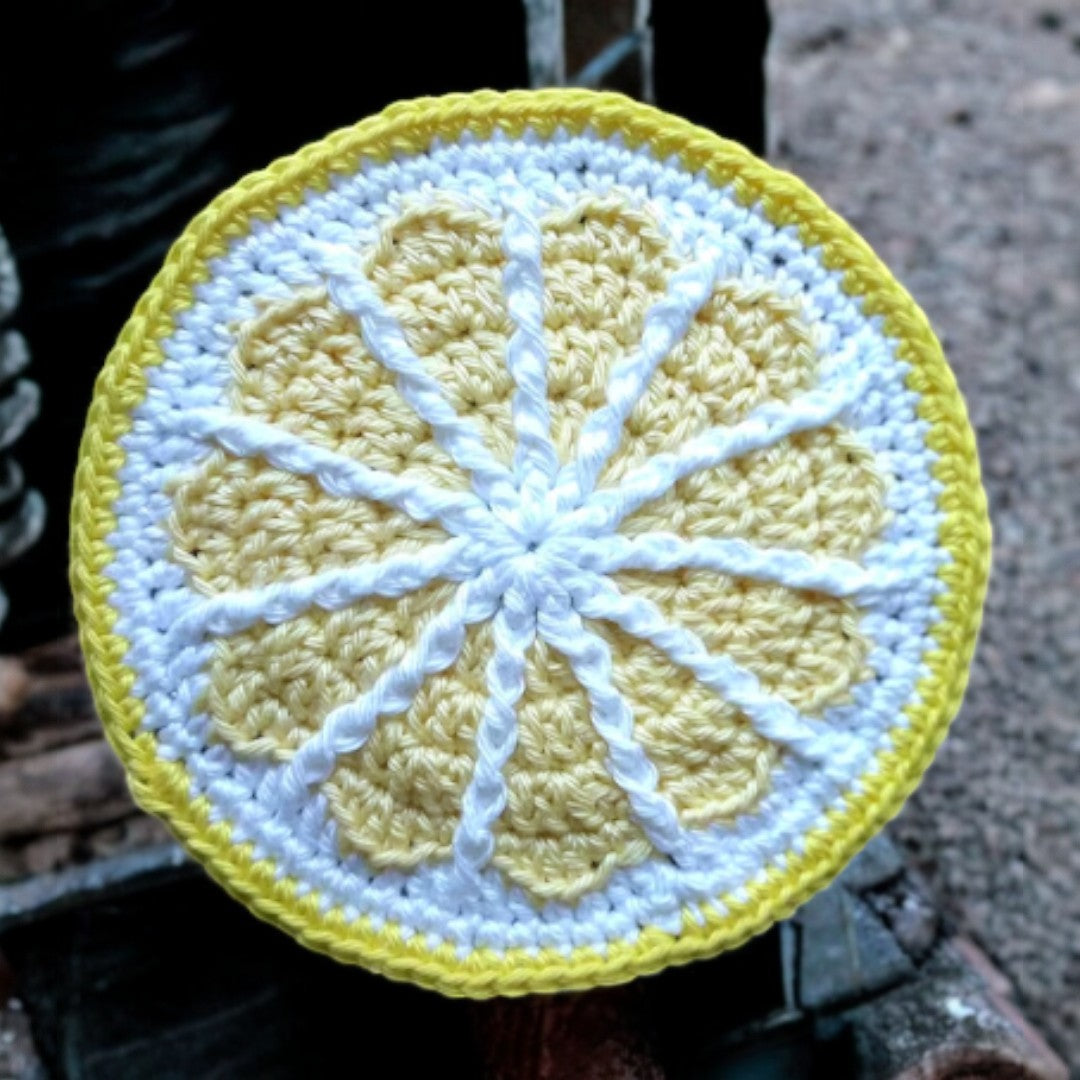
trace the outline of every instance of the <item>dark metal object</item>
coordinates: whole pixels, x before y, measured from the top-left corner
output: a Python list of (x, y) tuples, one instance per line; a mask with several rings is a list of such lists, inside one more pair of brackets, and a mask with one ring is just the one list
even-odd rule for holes
[(19, 453), (29, 481), (54, 509), (39, 543), (23, 557), (22, 572), (7, 582), (13, 612), (0, 637), (0, 651), (12, 652), (68, 631), (71, 617), (67, 575), (67, 516), (78, 446), (94, 379), (117, 335), (172, 241), (196, 212), (241, 175), (403, 98), (485, 86), (501, 89), (528, 85), (523, 9), (507, 0), (475, 0), (465, 7), (428, 0), (408, 4), (308, 5), (280, 19), (252, 0), (81, 0), (61, 5), (48, 1), (23, 5), (5, 29), (0, 98), (19, 105), (6, 111), (0, 150), (0, 211), (25, 284), (19, 326), (33, 344), (36, 368), (48, 389), (40, 422), (26, 433)]
[[(510, 1080), (672, 1080), (722, 1077), (726, 1080), (938, 1080), (959, 1075), (999, 1075), (1021, 1080), (1065, 1080), (1065, 1070), (1011, 1004), (1005, 983), (969, 943), (950, 940), (933, 908), (888, 840), (880, 836), (814, 904), (737, 951), (618, 988), (545, 998), (466, 1004), (391, 982), (319, 957), (253, 918), (187, 862), (171, 844), (0, 887), (0, 943), (12, 963), (42, 1058), (59, 1080), (126, 1080), (317, 1075), (351, 1061), (359, 1072), (386, 1049), (386, 1075), (488, 1077)], [(896, 917), (904, 910), (921, 910), (926, 925), (916, 932)]]
[(69, 913), (83, 905), (91, 905), (106, 900), (113, 902), (132, 891), (139, 892), (198, 876), (198, 869), (176, 844), (163, 844), (7, 884), (0, 888), (0, 935), (24, 926)]
[[(7, 453), (37, 417), (40, 407), (40, 391), (35, 383), (20, 376), (29, 362), (29, 351), (24, 337), (17, 330), (3, 327), (16, 310), (20, 295), (20, 284), (14, 259), (4, 234), (0, 229), (0, 569), (6, 567), (26, 552), (40, 538), (45, 522), (45, 502), (38, 491), (24, 489), (23, 473), (17, 462)], [(7, 597), (0, 591), (0, 623), (8, 611)]]
[(570, 81), (571, 85), (587, 88), (596, 88), (628, 58), (641, 50), (646, 40), (645, 35), (639, 30), (632, 30), (608, 45), (582, 68), (577, 73)]
[(168, 851), (141, 872), (128, 855), (95, 883), (81, 882), (68, 907), (58, 906), (54, 893), (43, 897), (48, 914), (5, 935), (5, 950), (20, 977), (18, 989), (30, 1013), (37, 1047), (52, 1076), (66, 1080), (202, 1080), (206, 1078), (275, 1080), (343, 1074), (411, 1076), (448, 1075), (453, 1064), (467, 1077), (479, 1074), (470, 1040), (468, 1008), (343, 966), (308, 951), (252, 917), (200, 874), (181, 872)]

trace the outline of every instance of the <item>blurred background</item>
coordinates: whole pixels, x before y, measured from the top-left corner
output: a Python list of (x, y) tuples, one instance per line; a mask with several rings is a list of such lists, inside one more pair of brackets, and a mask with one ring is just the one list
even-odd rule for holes
[(865, 236), (927, 312), (958, 378), (976, 430), (994, 527), (994, 564), (982, 635), (964, 708), (924, 782), (893, 830), (924, 871), (945, 907), (979, 940), (1014, 981), (1029, 1012), (1080, 1069), (1080, 605), (1080, 256), (1080, 5), (1070, 0), (773, 0), (774, 32), (768, 66), (770, 145), (772, 161), (799, 174)]
[[(966, 705), (923, 785), (890, 830), (889, 875), (846, 885), (853, 900), (763, 942), (747, 969), (726, 967), (629, 996), (591, 997), (582, 1022), (614, 1038), (594, 1076), (899, 1076), (904, 1060), (835, 1050), (840, 1029), (862, 1039), (852, 1008), (939, 976), (939, 942), (958, 942), (1003, 1027), (998, 1051), (1016, 1072), (970, 1071), (962, 1075), (1065, 1076), (1063, 1060), (1080, 1069), (1080, 605), (1073, 601), (1080, 579), (1080, 7), (1072, 0), (779, 0), (716, 7), (705, 28), (691, 0), (480, 0), (466, 4), (308, 5), (275, 19), (250, 3), (201, 0), (48, 0), (24, 7), (7, 31), (0, 83), (0, 325), (0, 583), (7, 598), (0, 639), (0, 913), (0, 1077), (294, 1075), (286, 1057), (237, 1059), (223, 1072), (209, 1049), (201, 1067), (132, 1050), (134, 1024), (167, 1046), (210, 1016), (230, 1043), (229, 1009), (270, 1022), (299, 999), (287, 988), (316, 975), (292, 966), (291, 943), (263, 938), (191, 879), (160, 828), (131, 808), (119, 769), (101, 740), (80, 669), (66, 578), (67, 509), (79, 435), (96, 373), (129, 311), (185, 222), (218, 191), (246, 172), (402, 97), (460, 89), (573, 83), (622, 90), (715, 129), (801, 176), (864, 235), (929, 314), (963, 389), (977, 433), (995, 529), (994, 576)], [(129, 979), (135, 940), (151, 953), (161, 919), (197, 909), (244, 955), (249, 982), (229, 983), (196, 1015), (166, 1001), (161, 975), (139, 959), (140, 982)], [(810, 943), (858, 927), (865, 906), (903, 954), (877, 985), (870, 970), (882, 957), (845, 952), (858, 973), (850, 987), (809, 992)], [(540, 1038), (519, 1011), (466, 1014), (476, 1074), (517, 1075), (500, 1057)], [(670, 994), (705, 994), (730, 1021), (724, 1039), (688, 1056), (671, 1053), (672, 1040), (688, 1037), (660, 1002)], [(946, 1012), (925, 1046), (998, 1044), (975, 1021), (980, 1004), (923, 989)], [(102, 1036), (88, 971), (110, 992), (159, 1004)], [(749, 1024), (790, 1032), (797, 1021), (803, 1065), (774, 1054), (746, 1067)], [(389, 1008), (419, 1009), (439, 1031), (459, 1018), (377, 982)], [(243, 1005), (269, 977), (285, 986), (278, 1004)], [(197, 998), (213, 965), (206, 959), (183, 985)], [(776, 971), (775, 986), (754, 999), (755, 967)], [(548, 1038), (576, 1015), (572, 1007), (544, 1020)], [(638, 1072), (612, 1072), (623, 1055)], [(819, 965), (844, 967), (826, 948)], [(717, 990), (735, 972), (741, 985)]]

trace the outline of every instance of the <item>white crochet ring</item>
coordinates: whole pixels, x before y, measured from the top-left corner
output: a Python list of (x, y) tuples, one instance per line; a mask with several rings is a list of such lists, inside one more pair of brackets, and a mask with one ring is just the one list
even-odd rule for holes
[(971, 435), (959, 396), (920, 312), (852, 233), (796, 182), (721, 140), (621, 98), (559, 91), (410, 102), (244, 182), (191, 225), (110, 358), (87, 429), (73, 515), (73, 581), (96, 699), (137, 794), (238, 897), (315, 948), (447, 992), (479, 996), (610, 983), (733, 945), (782, 916), (834, 874), (914, 786), (960, 700), (985, 585), (989, 536)]

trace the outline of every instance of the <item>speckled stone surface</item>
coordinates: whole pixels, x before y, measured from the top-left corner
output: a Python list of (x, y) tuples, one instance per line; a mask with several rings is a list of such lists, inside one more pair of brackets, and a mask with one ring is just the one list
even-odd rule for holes
[(945, 344), (976, 425), (995, 527), (995, 566), (982, 641), (966, 703), (946, 745), (894, 830), (932, 882), (944, 905), (1015, 982), (1028, 1014), (1077, 1068), (1080, 1055), (1080, 800), (1075, 768), (1080, 744), (1080, 607), (1073, 598), (1080, 583), (1080, 366), (1077, 347), (1080, 305), (1080, 6), (1060, 0), (832, 0), (772, 0), (775, 28), (770, 61), (771, 157), (801, 175), (864, 234), (926, 309)]

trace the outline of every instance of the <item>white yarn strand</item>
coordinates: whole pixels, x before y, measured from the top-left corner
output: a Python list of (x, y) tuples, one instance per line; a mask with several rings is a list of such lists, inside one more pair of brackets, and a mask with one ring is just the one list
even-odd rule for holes
[(450, 667), (457, 660), (464, 643), (467, 627), (490, 618), (498, 606), (500, 593), (504, 583), (496, 572), (489, 570), (459, 587), (452, 601), (428, 623), (409, 652), (397, 663), (382, 673), (370, 690), (358, 699), (334, 709), (324, 720), (320, 729), (306, 740), (294, 754), (279, 779), (278, 794), (286, 806), (298, 806), (305, 800), (311, 787), (327, 779), (341, 756), (358, 750), (365, 744), (380, 716), (401, 712), (408, 709), (426, 679)]
[(273, 466), (294, 474), (312, 477), (328, 495), (348, 499), (369, 499), (394, 507), (420, 522), (437, 521), (451, 533), (480, 532), (491, 525), (491, 514), (484, 502), (473, 492), (445, 490), (412, 477), (395, 475), (371, 468), (352, 458), (271, 424), (216, 408), (191, 409), (176, 420), (178, 430), (190, 436), (212, 440), (235, 456), (264, 458)]
[(258, 622), (274, 625), (290, 620), (312, 608), (328, 611), (339, 611), (368, 596), (395, 598), (417, 591), (438, 580), (461, 582), (479, 569), (479, 558), (466, 538), (455, 538), (423, 550), (387, 558), (377, 563), (348, 566), (315, 573), (301, 578), (217, 595), (197, 601), (169, 628), (178, 648), (207, 634), (229, 635), (244, 631)]
[(542, 498), (548, 491), (560, 465), (551, 437), (547, 381), (549, 357), (544, 330), (544, 283), (542, 263), (542, 238), (538, 220), (523, 189), (515, 189), (507, 198), (508, 213), (502, 236), (502, 248), (507, 260), (503, 278), (505, 302), (514, 327), (507, 346), (506, 363), (515, 383), (512, 412), (517, 443), (514, 458), (515, 474), (523, 490), (534, 498)]
[(925, 576), (926, 568), (921, 566), (867, 567), (847, 558), (809, 554), (800, 550), (760, 547), (740, 538), (684, 538), (672, 533), (653, 532), (631, 537), (615, 534), (581, 542), (577, 559), (583, 568), (606, 574), (627, 570), (663, 572), (685, 569), (709, 570), (731, 576), (775, 583), (792, 589), (809, 590), (841, 598), (857, 597), (867, 599), (908, 586)]
[(471, 476), (475, 491), (487, 502), (505, 503), (513, 499), (514, 488), (512, 472), (495, 459), (472, 422), (457, 413), (438, 380), (425, 369), (423, 362), (408, 345), (403, 329), (357, 266), (357, 252), (341, 245), (312, 242), (303, 245), (305, 253), (326, 279), (330, 296), (339, 307), (357, 320), (366, 346), (379, 363), (397, 376), (399, 392), (417, 414), (430, 425), (437, 442), (456, 463)]
[(728, 655), (712, 655), (698, 636), (688, 629), (669, 623), (651, 601), (622, 593), (610, 580), (589, 574), (571, 584), (576, 609), (584, 616), (612, 623), (625, 632), (656, 647), (675, 663), (691, 671), (699, 681), (742, 711), (756, 731), (765, 738), (820, 766), (830, 773), (843, 764), (844, 737), (818, 721), (805, 717), (790, 703), (763, 690), (756, 675), (734, 662)]
[(758, 407), (744, 420), (731, 426), (715, 427), (689, 441), (677, 451), (656, 454), (622, 478), (617, 487), (595, 490), (581, 506), (562, 518), (556, 527), (560, 531), (594, 534), (610, 530), (641, 506), (660, 497), (686, 476), (773, 445), (793, 434), (822, 427), (834, 421), (857, 401), (867, 389), (868, 379), (863, 373), (854, 373), (846, 379), (835, 380), (829, 387), (815, 389), (788, 403), (770, 402)]
[(562, 588), (552, 581), (548, 597), (542, 604), (538, 616), (538, 631), (542, 639), (565, 656), (577, 681), (585, 691), (590, 702), (593, 727), (603, 739), (608, 749), (608, 771), (628, 799), (636, 819), (651, 842), (658, 850), (674, 858), (687, 857), (694, 847), (694, 840), (681, 825), (673, 803), (658, 790), (659, 773), (634, 735), (634, 721), (632, 711), (614, 685), (612, 677), (612, 656), (607, 643), (597, 634), (587, 629)]
[(507, 788), (503, 770), (516, 748), (518, 734), (517, 707), (525, 688), (526, 656), (536, 637), (536, 616), (521, 588), (510, 586), (492, 623), (495, 651), (487, 667), (488, 701), (476, 735), (476, 764), (462, 800), (461, 816), (453, 840), (453, 862), (464, 883), (477, 885), (481, 871), (491, 861), (495, 844), (493, 828), (507, 805)]
[(612, 366), (606, 388), (606, 403), (591, 414), (581, 428), (576, 459), (561, 470), (556, 486), (562, 506), (587, 496), (622, 437), (625, 422), (644, 392), (657, 367), (686, 334), (698, 313), (712, 296), (718, 277), (734, 263), (731, 249), (724, 248), (673, 273), (664, 296), (649, 309), (645, 316), (640, 343), (632, 354)]

